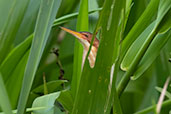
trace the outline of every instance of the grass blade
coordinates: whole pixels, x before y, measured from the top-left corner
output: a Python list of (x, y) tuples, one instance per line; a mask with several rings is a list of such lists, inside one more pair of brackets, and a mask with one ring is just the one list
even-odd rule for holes
[(4, 83), (2, 77), (1, 72), (0, 75), (0, 105), (3, 111), (7, 114), (12, 114), (11, 109), (11, 105), (9, 100), (8, 95), (6, 91)]
[[(145, 53), (149, 47), (151, 43), (157, 34), (160, 30), (160, 28), (162, 28), (161, 26), (164, 26), (166, 24), (161, 24), (161, 23), (164, 19), (164, 18), (168, 13), (171, 7), (171, 1), (169, 0), (161, 0), (160, 3), (159, 12), (158, 10), (158, 15), (157, 17), (155, 26), (151, 32), (148, 36), (144, 43), (143, 43), (141, 48), (140, 49), (137, 53), (130, 66), (130, 67), (123, 77), (118, 86), (118, 92), (120, 97), (122, 93), (126, 87), (129, 82), (131, 74), (132, 76), (133, 74), (136, 70), (137, 65), (138, 65), (142, 58), (145, 54)], [(162, 25), (160, 26), (158, 25), (160, 25)], [(163, 10), (160, 10), (161, 9)]]
[(47, 41), (53, 22), (54, 21), (57, 10), (57, 8), (60, 4), (60, 0), (50, 0), (52, 1), (46, 0), (42, 0), (38, 16), (37, 22), (36, 24), (34, 37), (28, 61), (26, 67), (24, 75), (23, 84), (20, 95), (18, 106), (18, 110), (17, 114), (23, 114), (26, 106), (27, 101), (29, 94), (33, 81), (34, 77), (40, 61), (41, 57)]
[(16, 67), (10, 76), (5, 84), (8, 92), (11, 103), (13, 109), (16, 109), (18, 100), (20, 93), (23, 78), (26, 65), (28, 59), (29, 51), (30, 53), (29, 49), (21, 59), (19, 63), (16, 66)]
[[(76, 40), (75, 39), (74, 55), (74, 60), (73, 67), (74, 67), (73, 71), (73, 75), (72, 79), (71, 90), (74, 97), (75, 95), (75, 94), (78, 89), (81, 75), (82, 67), (82, 62), (83, 48), (80, 42)], [(79, 13), (77, 23), (77, 31), (88, 31), (88, 0), (81, 0)]]
[[(133, 114), (146, 114), (152, 111), (156, 108), (156, 105), (152, 105), (152, 106), (146, 108), (142, 110), (135, 113)], [(170, 99), (165, 101), (162, 103), (162, 106), (163, 108), (171, 105), (171, 100)]]
[(159, 6), (159, 0), (151, 0), (148, 6), (143, 13), (136, 23), (132, 28), (128, 34), (125, 38), (122, 43), (122, 50), (121, 59), (122, 59), (130, 46), (135, 40), (144, 30), (150, 23), (155, 14), (157, 14), (158, 4)]
[(35, 26), (38, 13), (40, 5), (41, 0), (35, 0), (37, 1), (33, 0), (30, 0), (30, 2), (24, 15), (24, 17), (20, 26), (17, 32), (16, 37), (14, 43), (15, 46), (19, 44), (25, 40), (29, 35), (33, 33)]
[[(67, 15), (60, 17), (56, 19), (55, 20), (53, 26), (57, 26), (57, 25), (65, 23), (69, 21), (74, 18), (75, 18), (80, 14), (77, 12), (75, 13), (67, 14)], [(90, 14), (91, 14), (95, 12), (99, 11), (103, 8), (99, 8), (88, 12)]]
[(2, 31), (2, 33), (0, 37), (0, 38), (0, 65), (12, 47), (13, 42), (16, 35), (17, 31), (18, 30), (24, 16), (24, 14), (29, 2), (29, 0), (16, 0), (18, 1), (13, 1), (13, 4), (10, 10), (7, 21), (6, 22)]
[[(12, 50), (0, 66), (1, 72), (3, 76), (3, 78), (6, 84), (7, 79), (10, 78), (11, 73), (12, 73), (17, 65), (20, 61), (21, 59), (24, 55), (30, 48), (33, 36), (33, 34), (31, 35), (23, 42)], [(9, 66), (10, 64), (10, 68)]]
[(171, 36), (171, 29), (166, 32), (162, 34), (158, 34), (154, 39), (154, 40), (151, 44), (149, 48), (142, 59), (137, 68), (137, 69), (131, 78), (133, 80), (135, 80), (141, 76), (150, 66), (158, 56), (160, 53), (162, 49), (165, 45)]

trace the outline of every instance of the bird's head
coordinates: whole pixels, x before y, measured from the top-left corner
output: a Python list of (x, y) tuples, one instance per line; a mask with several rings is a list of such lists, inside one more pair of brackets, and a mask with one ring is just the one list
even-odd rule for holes
[[(89, 47), (90, 45), (90, 44), (93, 34), (89, 32), (78, 32), (68, 29), (64, 27), (60, 27), (61, 29), (71, 34), (77, 38), (83, 45), (85, 47)], [(93, 43), (93, 46), (97, 48), (98, 48), (99, 44), (99, 42), (97, 38), (96, 37)]]

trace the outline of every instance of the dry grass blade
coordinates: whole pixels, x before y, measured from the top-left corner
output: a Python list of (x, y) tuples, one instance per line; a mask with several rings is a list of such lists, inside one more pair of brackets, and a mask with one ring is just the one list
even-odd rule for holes
[(156, 110), (157, 114), (160, 114), (160, 111), (162, 107), (161, 108), (162, 104), (162, 103), (164, 99), (167, 88), (170, 81), (170, 76), (169, 76), (166, 81), (162, 91), (159, 99), (157, 105)]

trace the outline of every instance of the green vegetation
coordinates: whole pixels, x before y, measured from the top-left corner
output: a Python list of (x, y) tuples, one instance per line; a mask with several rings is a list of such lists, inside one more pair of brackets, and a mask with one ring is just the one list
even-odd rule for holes
[[(134, 114), (160, 114), (166, 114), (171, 113), (171, 86), (169, 82), (171, 82), (171, 0), (29, 0), (0, 0), (0, 12), (1, 16), (0, 23), (0, 114), (11, 114), (15, 113), (20, 114), (30, 113), (35, 114)], [(61, 30), (59, 26), (63, 26), (72, 30), (79, 31), (85, 31), (93, 33), (93, 37), (83, 68), (82, 65), (83, 45), (71, 35)], [(95, 66), (92, 69), (89, 64), (88, 56), (96, 35), (100, 42), (96, 58)], [(162, 95), (166, 96), (162, 101)]]

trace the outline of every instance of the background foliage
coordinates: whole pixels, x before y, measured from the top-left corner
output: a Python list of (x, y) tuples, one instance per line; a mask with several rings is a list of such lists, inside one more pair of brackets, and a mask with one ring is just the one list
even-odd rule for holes
[[(134, 113), (138, 114), (157, 113), (166, 114), (171, 112), (171, 86), (169, 83), (166, 92), (162, 91), (166, 81), (171, 75), (171, 0), (81, 0), (14, 0), (0, 0), (0, 90), (0, 109), (1, 113), (10, 114), (14, 113), (21, 114), (25, 113), (42, 114), (62, 114), (66, 113), (75, 114), (126, 114), (130, 114)], [(81, 65), (83, 48), (81, 44), (72, 36), (59, 29), (59, 26), (64, 26), (70, 29), (78, 31), (87, 31), (93, 33), (94, 37), (96, 33), (100, 43), (94, 68), (90, 68), (87, 57), (83, 69), (81, 69)], [(162, 103), (161, 112), (157, 112), (156, 104), (157, 106), (161, 92), (167, 95)]]

